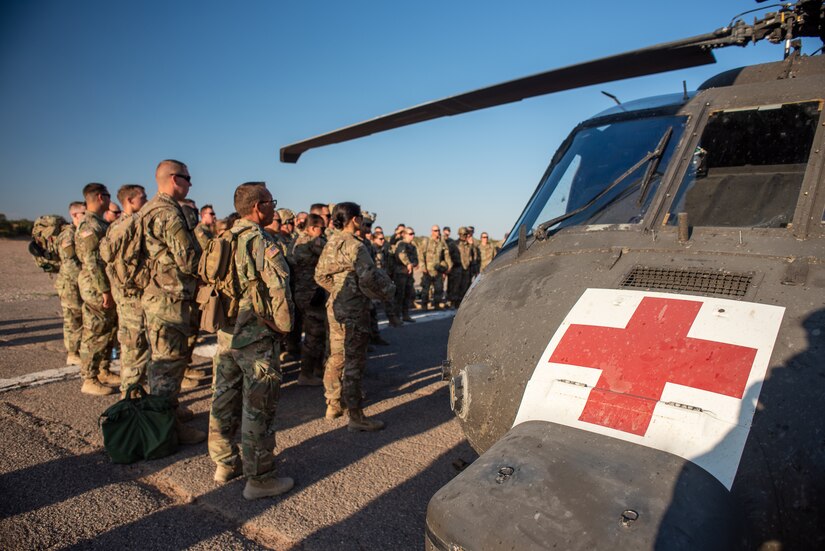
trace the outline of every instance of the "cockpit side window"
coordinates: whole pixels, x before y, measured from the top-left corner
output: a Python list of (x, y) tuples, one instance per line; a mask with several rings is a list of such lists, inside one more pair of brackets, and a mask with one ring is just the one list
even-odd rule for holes
[(689, 168), (676, 195), (665, 223), (675, 225), (678, 212), (687, 212), (690, 226), (785, 228), (791, 226), (821, 109), (820, 100), (719, 111), (711, 114), (695, 151)]

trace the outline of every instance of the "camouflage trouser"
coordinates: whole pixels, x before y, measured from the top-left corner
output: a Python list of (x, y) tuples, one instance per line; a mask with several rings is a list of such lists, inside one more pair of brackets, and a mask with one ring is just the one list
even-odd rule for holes
[(231, 349), (232, 334), (220, 330), (217, 335), (218, 347), (213, 362), (215, 376), (209, 426), (208, 448), (211, 459), (218, 464), (234, 467), (239, 459), (238, 445), (233, 441), (239, 426), (241, 430), (241, 444), (244, 474), (248, 479), (261, 480), (274, 476), (275, 418), (282, 376), (279, 363), (279, 343), (274, 337), (268, 337), (239, 349)]
[(362, 400), (361, 387), (361, 381), (366, 365), (366, 357), (369, 338), (369, 320), (368, 313), (366, 309), (359, 318), (348, 319), (339, 324), (328, 310), (330, 335), (329, 337), (330, 353), (326, 363), (324, 377), (325, 397), (328, 405), (333, 405), (348, 409), (360, 409)]
[(73, 281), (58, 277), (55, 284), (55, 287), (60, 298), (63, 317), (63, 323), (64, 345), (69, 354), (79, 355), (83, 324), (82, 317), (82, 301), (76, 280)]
[(303, 331), (303, 321), (301, 309), (296, 309), (295, 314), (296, 314), (293, 321), (293, 330), (284, 338), (285, 350), (291, 354), (296, 355), (302, 351), (301, 340), (301, 335)]
[(326, 312), (324, 306), (313, 306), (306, 302), (300, 302), (297, 306), (303, 320), (304, 336), (301, 363), (301, 373), (306, 376), (323, 375), (323, 361), (326, 345)]
[(139, 296), (125, 296), (113, 288), (113, 293), (117, 307), (118, 321), (117, 338), (121, 348), (120, 358), (121, 366), (121, 390), (125, 391), (131, 384), (145, 383), (147, 366), (149, 358), (149, 349), (143, 310)]
[(411, 274), (408, 279), (407, 284), (407, 309), (409, 310), (410, 308), (415, 309), (415, 291), (414, 284), (415, 282), (414, 275)]
[(194, 303), (190, 301), (174, 301), (155, 296), (144, 296), (142, 303), (144, 307), (145, 318), (151, 354), (147, 367), (147, 377), (151, 394), (165, 396), (177, 407), (177, 398), (190, 351), (191, 317), (194, 313)]
[[(431, 300), (434, 306), (435, 306), (441, 301), (443, 293), (443, 279), (441, 274), (437, 272), (434, 276), (427, 272), (424, 272), (422, 276), (421, 283), (422, 290), (421, 292), (422, 306), (426, 306)], [(430, 297), (430, 287), (433, 287), (433, 293), (432, 300)]]
[(373, 301), (370, 305), (369, 313), (370, 317), (370, 340), (372, 340), (380, 337), (380, 334), (378, 322), (378, 315), (376, 303)]
[(463, 296), (460, 292), (461, 282), (464, 277), (465, 271), (460, 267), (454, 265), (448, 277), (448, 299), (452, 302), (460, 301)]
[(412, 279), (412, 275), (405, 273), (400, 273), (396, 272), (393, 277), (393, 280), (396, 286), (394, 305), (394, 314), (397, 316), (408, 316), (409, 306), (409, 301), (410, 283)]
[(472, 272), (468, 270), (462, 270), (461, 276), (458, 282), (457, 294), (457, 298), (460, 302), (463, 299), (469, 288), (472, 281)]
[(80, 372), (83, 380), (95, 379), (100, 372), (109, 370), (113, 343), (116, 337), (116, 313), (114, 307), (108, 310), (94, 306), (89, 302), (83, 302), (82, 313), (83, 324), (80, 351), (81, 365)]

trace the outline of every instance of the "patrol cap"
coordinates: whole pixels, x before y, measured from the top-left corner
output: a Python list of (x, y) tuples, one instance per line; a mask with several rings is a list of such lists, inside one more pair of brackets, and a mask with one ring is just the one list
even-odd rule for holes
[(465, 236), (469, 234), (467, 227), (463, 227), (463, 226), (459, 228), (458, 232), (459, 236), (465, 235), (463, 236)]
[(287, 208), (282, 208), (277, 211), (282, 222), (285, 223), (291, 220), (294, 221), (295, 216), (293, 211)]
[(375, 216), (373, 213), (367, 212), (362, 211), (362, 216), (364, 225), (365, 224), (371, 225), (373, 224), (375, 220)]

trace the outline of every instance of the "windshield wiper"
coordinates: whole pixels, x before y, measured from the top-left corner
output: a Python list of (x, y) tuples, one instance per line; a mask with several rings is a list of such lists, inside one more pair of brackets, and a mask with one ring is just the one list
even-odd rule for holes
[(664, 133), (655, 149), (647, 154), (621, 175), (608, 186), (592, 198), (585, 204), (578, 208), (540, 224), (534, 231), (534, 235), (539, 241), (546, 238), (548, 230), (557, 224), (581, 213), (590, 208), (602, 198), (614, 189), (629, 176), (646, 163), (652, 161), (648, 167), (643, 178), (636, 184), (641, 186), (639, 205), (643, 203), (644, 197), (647, 193), (650, 182), (655, 173), (673, 130), (672, 125)]

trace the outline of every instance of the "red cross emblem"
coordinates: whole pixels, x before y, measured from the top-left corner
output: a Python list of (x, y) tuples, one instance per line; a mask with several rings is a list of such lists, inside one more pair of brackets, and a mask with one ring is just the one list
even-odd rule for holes
[(644, 297), (624, 329), (598, 326), (571, 324), (550, 357), (550, 362), (602, 369), (601, 375), (591, 392), (579, 420), (642, 436), (646, 433), (656, 406), (667, 382), (674, 383), (742, 399), (757, 350), (753, 348), (686, 337), (703, 303), (697, 301)]

